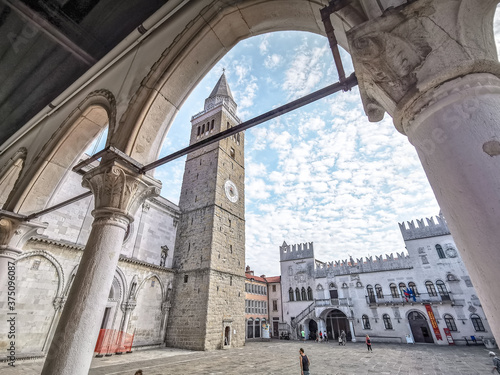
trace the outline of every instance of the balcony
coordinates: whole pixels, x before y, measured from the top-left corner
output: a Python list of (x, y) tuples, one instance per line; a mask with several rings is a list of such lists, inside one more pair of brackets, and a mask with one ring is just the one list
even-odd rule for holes
[(316, 307), (332, 307), (349, 306), (353, 306), (351, 298), (336, 298), (332, 299), (315, 299), (315, 303)]
[(377, 296), (373, 295), (369, 295), (365, 296), (366, 302), (370, 307), (374, 307), (382, 305), (400, 305), (411, 304), (409, 305), (431, 303), (436, 304), (449, 304), (454, 305), (454, 300), (450, 292), (442, 295), (438, 294), (420, 293), (415, 297), (415, 301), (411, 298), (406, 299), (405, 297), (389, 295)]

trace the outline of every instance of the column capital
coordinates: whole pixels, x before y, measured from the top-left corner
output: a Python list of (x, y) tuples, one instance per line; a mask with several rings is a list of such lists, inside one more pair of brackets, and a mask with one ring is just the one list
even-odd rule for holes
[(20, 219), (6, 215), (0, 215), (0, 257), (6, 257), (14, 259), (20, 253), (23, 246), (29, 239), (34, 234), (40, 229), (47, 227), (47, 223), (33, 222), (24, 222)]
[(359, 84), (361, 96), (365, 111), (370, 121), (381, 121), (386, 111), (393, 117), (396, 128), (404, 134), (404, 119), (413, 117), (408, 113), (413, 102), (427, 92), (450, 80), (474, 73), (490, 73), (500, 77), (500, 70), (495, 45), (493, 30), (493, 19), (498, 0), (418, 0), (386, 11), (383, 16), (373, 19), (351, 29), (347, 34), (350, 50)]
[(113, 160), (103, 161), (100, 166), (91, 170), (84, 175), (82, 185), (88, 188), (93, 192), (95, 200), (95, 209), (92, 213), (94, 217), (112, 215), (125, 217), (131, 222), (135, 213), (141, 204), (148, 198), (156, 196), (160, 194), (161, 182), (149, 176), (138, 173), (136, 169), (132, 167), (128, 164), (118, 159), (111, 159)]
[(120, 307), (121, 307), (122, 312), (131, 311), (135, 309), (137, 303), (135, 300), (132, 300), (122, 303)]

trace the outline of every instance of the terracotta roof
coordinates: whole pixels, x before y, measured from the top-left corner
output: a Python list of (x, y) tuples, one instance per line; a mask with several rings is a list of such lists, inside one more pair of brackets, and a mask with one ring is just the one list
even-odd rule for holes
[(247, 279), (253, 279), (254, 281), (258, 281), (266, 283), (267, 282), (266, 279), (263, 278), (258, 276), (253, 275), (246, 273), (246, 275), (245, 275)]
[(279, 276), (276, 276), (272, 277), (266, 277), (267, 282), (270, 283), (279, 283), (281, 281), (281, 277)]

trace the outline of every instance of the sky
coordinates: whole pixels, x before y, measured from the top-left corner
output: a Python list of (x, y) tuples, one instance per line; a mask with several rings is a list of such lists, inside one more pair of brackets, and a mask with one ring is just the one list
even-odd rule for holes
[[(440, 210), (413, 146), (397, 131), (388, 115), (380, 123), (369, 123), (363, 111), (358, 89), (336, 94), (246, 131), (245, 142), (246, 263), (258, 275), (280, 275), (279, 246), (285, 241), (289, 244), (313, 242), (316, 260), (329, 261), (402, 252), (406, 249), (397, 223), (437, 215)], [(224, 68), (228, 83), (238, 106), (238, 116), (244, 121), (338, 81), (332, 55), (325, 37), (303, 32), (277, 32), (247, 39), (239, 43), (221, 59), (195, 88), (178, 113), (165, 140), (160, 157), (188, 146), (191, 116), (203, 110), (204, 102), (220, 77)], [(184, 157), (156, 169), (155, 176), (163, 182), (161, 195), (178, 205), (185, 161)], [(341, 55), (347, 75), (354, 71), (350, 57), (343, 49)], [(494, 31), (500, 30), (498, 7)], [(497, 50), (500, 44), (497, 36)]]

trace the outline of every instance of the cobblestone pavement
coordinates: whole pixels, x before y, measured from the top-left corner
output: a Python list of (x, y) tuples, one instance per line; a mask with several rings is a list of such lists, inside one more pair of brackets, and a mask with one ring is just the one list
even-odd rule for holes
[[(131, 354), (93, 359), (90, 375), (133, 375), (137, 369), (142, 369), (144, 375), (185, 374), (193, 375), (230, 374), (244, 375), (279, 374), (299, 374), (298, 351), (302, 346), (311, 360), (311, 375), (388, 374), (422, 375), (426, 374), (439, 375), (456, 375), (491, 374), (492, 362), (488, 355), (489, 350), (482, 346), (439, 346), (430, 344), (410, 345), (373, 343), (373, 353), (368, 353), (364, 343), (348, 343), (345, 347), (332, 343), (323, 343), (288, 341), (272, 341), (268, 342), (249, 342), (244, 348), (206, 352), (198, 352), (167, 348), (135, 352)], [(14, 369), (0, 362), (0, 374), (25, 375), (40, 374), (44, 361), (18, 361)]]

